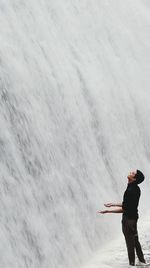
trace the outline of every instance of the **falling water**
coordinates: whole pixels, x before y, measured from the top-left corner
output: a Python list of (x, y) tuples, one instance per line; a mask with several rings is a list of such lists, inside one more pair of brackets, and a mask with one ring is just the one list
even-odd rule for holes
[(0, 157), (0, 268), (66, 268), (81, 267), (100, 249), (116, 237), (120, 231), (121, 215), (104, 217), (95, 213), (108, 201), (122, 201), (122, 195), (127, 183), (127, 175), (130, 169), (140, 168), (144, 172), (147, 179), (141, 187), (142, 191), (140, 211), (142, 216), (148, 211), (149, 193), (150, 129), (150, 106), (149, 102), (150, 68), (150, 5), (148, 0), (125, 1), (79, 0), (62, 1), (36, 0), (0, 0)]

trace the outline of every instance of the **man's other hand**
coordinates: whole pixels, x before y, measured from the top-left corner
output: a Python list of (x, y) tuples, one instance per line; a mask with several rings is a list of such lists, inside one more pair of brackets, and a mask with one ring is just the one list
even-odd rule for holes
[(108, 213), (108, 210), (104, 210), (100, 211), (97, 211), (97, 213), (103, 214)]
[(111, 207), (115, 205), (112, 203), (108, 203), (103, 205), (106, 207)]

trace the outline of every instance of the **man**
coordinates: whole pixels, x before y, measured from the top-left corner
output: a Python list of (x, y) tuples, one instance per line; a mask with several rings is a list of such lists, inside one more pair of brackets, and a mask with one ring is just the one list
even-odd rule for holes
[(128, 183), (127, 188), (124, 194), (122, 204), (118, 204), (112, 203), (104, 204), (106, 208), (107, 207), (119, 207), (112, 210), (105, 210), (99, 211), (97, 212), (102, 214), (109, 213), (123, 213), (122, 220), (122, 230), (125, 237), (126, 244), (127, 248), (129, 263), (132, 266), (136, 265), (135, 264), (135, 251), (136, 249), (136, 253), (139, 260), (139, 264), (141, 265), (146, 263), (144, 257), (141, 246), (139, 241), (137, 229), (138, 211), (138, 207), (140, 195), (141, 193), (140, 189), (138, 185), (139, 184), (144, 180), (144, 176), (142, 172), (139, 170), (135, 171), (137, 172), (129, 172), (131, 173), (127, 176), (128, 180)]

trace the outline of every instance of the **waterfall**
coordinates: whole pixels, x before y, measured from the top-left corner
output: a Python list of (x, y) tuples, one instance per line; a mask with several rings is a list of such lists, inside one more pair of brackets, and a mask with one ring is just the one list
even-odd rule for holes
[(141, 187), (142, 191), (140, 210), (142, 216), (148, 211), (149, 193), (150, 130), (149, 114), (150, 110), (149, 100), (150, 71), (150, 22), (149, 17), (150, 5), (148, 0), (129, 1), (77, 0), (64, 1), (36, 0), (0, 0), (0, 151), (0, 266), (4, 268), (65, 268), (82, 267), (94, 254), (98, 250), (119, 235), (121, 215), (102, 216), (97, 214), (97, 210), (103, 208), (103, 204), (108, 201), (122, 201), (122, 196), (127, 184), (127, 175), (130, 170), (140, 169), (144, 172), (146, 179)]

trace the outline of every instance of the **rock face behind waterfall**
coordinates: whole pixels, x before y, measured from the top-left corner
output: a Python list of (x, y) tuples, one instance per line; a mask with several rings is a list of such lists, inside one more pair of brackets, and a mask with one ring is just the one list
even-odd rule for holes
[(150, 8), (149, 1), (96, 1), (23, 0), (19, 1), (0, 0), (0, 242), (0, 267), (7, 268), (67, 268), (80, 267), (92, 257), (94, 253), (115, 237), (119, 235), (121, 231), (120, 223), (122, 215), (112, 215), (100, 216), (95, 212), (103, 207), (103, 203), (108, 201), (122, 201), (122, 195), (127, 182), (126, 176), (130, 169), (138, 168), (144, 171), (146, 179), (142, 187), (141, 205), (139, 209), (141, 215), (146, 213), (149, 201), (148, 187), (149, 183), (150, 138), (149, 99), (150, 77), (149, 73), (150, 67), (150, 22), (149, 18)]

